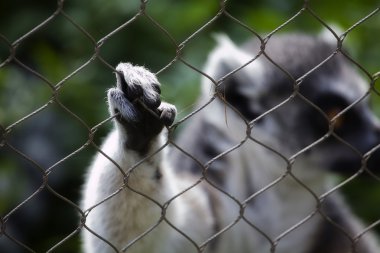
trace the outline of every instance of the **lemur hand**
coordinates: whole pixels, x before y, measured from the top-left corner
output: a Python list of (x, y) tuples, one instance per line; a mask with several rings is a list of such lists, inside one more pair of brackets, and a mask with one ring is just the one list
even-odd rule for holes
[(170, 126), (174, 121), (176, 114), (176, 108), (172, 105), (161, 101), (160, 96), (160, 84), (155, 75), (143, 67), (139, 66), (134, 66), (129, 63), (120, 63), (116, 68), (116, 88), (111, 88), (108, 92), (109, 109), (111, 115), (116, 115), (117, 124), (121, 127), (125, 129), (127, 137), (125, 144), (127, 148), (140, 152), (146, 152), (149, 148), (151, 142), (162, 130), (164, 126)]

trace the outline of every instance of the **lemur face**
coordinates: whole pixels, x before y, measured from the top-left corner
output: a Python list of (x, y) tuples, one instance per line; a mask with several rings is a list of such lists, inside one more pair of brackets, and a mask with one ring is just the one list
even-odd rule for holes
[[(341, 70), (337, 66), (335, 77), (333, 72), (328, 76), (319, 78), (311, 76), (309, 83), (305, 83), (305, 87), (300, 92), (316, 106), (316, 108), (305, 108), (299, 116), (304, 119), (303, 124), (309, 130), (307, 135), (312, 136), (315, 140), (323, 136), (327, 138), (313, 149), (310, 155), (315, 157), (316, 160), (324, 161), (324, 166), (334, 171), (346, 173), (353, 173), (359, 170), (364, 162), (363, 155), (375, 148), (380, 144), (380, 126), (375, 116), (368, 105), (368, 99), (367, 88), (362, 89), (364, 81), (360, 78), (353, 68), (344, 63), (344, 59), (336, 59), (341, 62)], [(366, 167), (373, 173), (378, 174), (380, 161), (380, 150), (375, 152), (371, 155)], [(316, 75), (324, 75), (317, 72)], [(325, 160), (320, 158), (325, 156)], [(333, 62), (335, 65), (339, 62)], [(307, 86), (306, 85), (310, 86), (309, 91)], [(303, 122), (300, 118), (299, 122)]]
[[(360, 170), (362, 162), (363, 155), (380, 144), (380, 126), (368, 105), (368, 88), (366, 83), (360, 76), (350, 62), (340, 52), (336, 53), (336, 45), (321, 38), (301, 35), (285, 35), (271, 38), (265, 48), (265, 53), (248, 65), (229, 77), (217, 87), (216, 91), (221, 93), (228, 103), (238, 110), (247, 120), (253, 123), (253, 128), (264, 129), (260, 134), (268, 134), (268, 138), (262, 139), (277, 139), (275, 149), (289, 157), (306, 148), (307, 152), (302, 153), (306, 158), (311, 160), (319, 167), (327, 168), (334, 171), (351, 173)], [(257, 55), (260, 50), (259, 41), (252, 41), (245, 46), (243, 50), (234, 48), (236, 52), (220, 60), (220, 73), (212, 73), (216, 79), (221, 78), (227, 73), (241, 66)], [(373, 153), (368, 161), (368, 167), (372, 172), (380, 171), (380, 150)], [(225, 47), (234, 47), (233, 42), (223, 42)], [(263, 117), (259, 116), (274, 108), (277, 108)], [(319, 142), (311, 148), (307, 148), (315, 142)]]

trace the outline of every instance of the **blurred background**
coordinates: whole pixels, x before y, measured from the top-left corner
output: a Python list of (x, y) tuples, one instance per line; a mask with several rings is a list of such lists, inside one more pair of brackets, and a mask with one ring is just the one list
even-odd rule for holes
[[(177, 105), (180, 120), (189, 113), (199, 93), (201, 74), (179, 61), (165, 68), (176, 56), (176, 46), (185, 41), (181, 56), (184, 61), (195, 68), (201, 69), (209, 52), (214, 46), (213, 34), (226, 33), (238, 44), (253, 36), (250, 31), (226, 15), (222, 15), (203, 29), (193, 34), (217, 14), (220, 8), (219, 2), (212, 0), (166, 0), (148, 1), (145, 7), (146, 15), (135, 16), (140, 10), (141, 2), (136, 0), (91, 0), (71, 1), (33, 0), (0, 1), (0, 132), (2, 136), (0, 140), (0, 214), (1, 220), (0, 231), (0, 252), (45, 252), (53, 248), (53, 252), (79, 252), (80, 238), (75, 232), (79, 223), (79, 212), (73, 203), (78, 204), (81, 187), (87, 166), (96, 149), (93, 145), (84, 146), (89, 140), (90, 129), (108, 118), (106, 103), (106, 90), (114, 84), (114, 75), (110, 66), (115, 66), (122, 60), (145, 66), (159, 75), (165, 100)], [(289, 1), (261, 0), (236, 0), (225, 3), (227, 12), (253, 30), (263, 36), (276, 29), (302, 9), (304, 2), (300, 0)], [(352, 57), (370, 76), (380, 71), (380, 13), (378, 12), (350, 32), (344, 44)], [(310, 1), (308, 6), (316, 15), (329, 25), (339, 26), (341, 30), (346, 30), (380, 6), (377, 0), (350, 1), (338, 0)], [(344, 190), (355, 211), (369, 223), (380, 219), (380, 183), (374, 179), (363, 179), (359, 178), (344, 186)], [(324, 27), (309, 11), (305, 11), (278, 32), (294, 32), (319, 33)], [(99, 127), (94, 136), (94, 143), (99, 144), (112, 124), (108, 121)], [(372, 95), (371, 103), (375, 111), (380, 115), (380, 99), (378, 95)], [(70, 235), (59, 247), (52, 247)], [(119, 31), (112, 32), (124, 24)]]

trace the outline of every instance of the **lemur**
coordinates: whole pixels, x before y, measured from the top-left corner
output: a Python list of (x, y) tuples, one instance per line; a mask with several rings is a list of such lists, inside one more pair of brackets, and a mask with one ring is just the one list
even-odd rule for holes
[(81, 204), (84, 211), (83, 248), (85, 253), (127, 252), (134, 253), (186, 253), (194, 252), (225, 253), (229, 252), (322, 253), (379, 253), (380, 249), (374, 236), (349, 209), (338, 190), (331, 174), (337, 172), (347, 175), (375, 173), (379, 168), (380, 151), (372, 151), (370, 159), (362, 159), (362, 155), (376, 147), (380, 141), (380, 125), (368, 105), (367, 84), (344, 55), (337, 48), (337, 43), (318, 35), (285, 34), (272, 36), (264, 45), (256, 38), (238, 47), (226, 35), (218, 37), (218, 47), (209, 55), (204, 71), (203, 90), (195, 113), (184, 122), (185, 126), (175, 141), (168, 131), (176, 116), (176, 107), (160, 100), (160, 84), (155, 75), (145, 68), (128, 63), (120, 63), (116, 68), (116, 87), (108, 90), (109, 114), (114, 117), (114, 127), (105, 140), (88, 171)]

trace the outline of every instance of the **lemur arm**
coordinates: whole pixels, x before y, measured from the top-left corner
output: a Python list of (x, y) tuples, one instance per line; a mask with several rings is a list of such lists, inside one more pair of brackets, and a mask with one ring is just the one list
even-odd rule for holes
[[(157, 203), (166, 201), (170, 199), (174, 187), (168, 171), (163, 168), (163, 151), (150, 156), (164, 144), (163, 128), (170, 125), (174, 120), (176, 113), (175, 106), (160, 101), (160, 85), (154, 74), (142, 67), (134, 66), (128, 63), (120, 63), (116, 69), (116, 86), (108, 91), (109, 113), (116, 118), (114, 130), (109, 134), (101, 147), (102, 152), (97, 154), (89, 170), (83, 194), (82, 207), (87, 214), (84, 235), (84, 248), (86, 253), (95, 252), (113, 252), (127, 246), (130, 241), (136, 238), (158, 222), (162, 211)], [(144, 252), (158, 240), (148, 240), (152, 243), (142, 244), (136, 248), (136, 252)], [(135, 192), (141, 192), (150, 198), (146, 198)], [(146, 159), (141, 164), (137, 165), (142, 159)], [(165, 177), (161, 174), (165, 172)]]
[(89, 169), (83, 193), (82, 208), (86, 215), (83, 229), (84, 253), (99, 253), (120, 252), (126, 250), (130, 253), (151, 252), (151, 253), (196, 252), (196, 243), (201, 243), (213, 234), (214, 218), (210, 206), (210, 202), (204, 188), (199, 182), (199, 178), (194, 178), (189, 175), (179, 174), (173, 170), (169, 162), (163, 129), (173, 123), (176, 113), (175, 107), (160, 100), (160, 85), (155, 75), (144, 68), (126, 63), (120, 63), (116, 69), (116, 87), (108, 90), (109, 113), (115, 117), (115, 126), (104, 142)]

